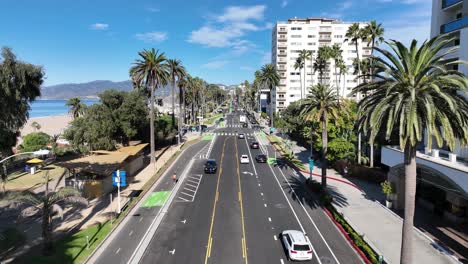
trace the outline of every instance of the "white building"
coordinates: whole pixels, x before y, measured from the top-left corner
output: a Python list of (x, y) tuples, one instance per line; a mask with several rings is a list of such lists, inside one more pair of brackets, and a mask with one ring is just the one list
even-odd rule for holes
[[(447, 147), (438, 148), (434, 145), (432, 149), (427, 148), (426, 140), (419, 147), (417, 154), (417, 204), (435, 213), (440, 215), (449, 220), (458, 223), (468, 222), (468, 147), (457, 144), (454, 150), (450, 151)], [(431, 28), (431, 38), (441, 34), (448, 33), (456, 39), (445, 48), (459, 46), (459, 50), (445, 59), (452, 60), (468, 60), (468, 0), (433, 0)], [(382, 150), (381, 162), (390, 167), (389, 178), (396, 186), (397, 198), (395, 204), (397, 208), (404, 208), (404, 178), (403, 153), (398, 147), (384, 146)], [(454, 68), (468, 75), (468, 67), (464, 65), (454, 65)]]
[[(340, 96), (345, 97), (350, 97), (349, 93), (357, 84), (356, 76), (353, 74), (354, 70), (352, 64), (357, 55), (354, 42), (349, 41), (345, 42), (345, 35), (352, 22), (342, 22), (337, 20), (321, 18), (306, 18), (304, 19), (294, 18), (284, 22), (279, 22), (273, 27), (272, 34), (272, 63), (276, 66), (281, 78), (280, 84), (273, 93), (273, 104), (276, 111), (282, 111), (291, 103), (306, 97), (308, 89), (311, 85), (317, 84), (319, 80), (319, 76), (318, 72), (314, 73), (312, 65), (316, 57), (319, 47), (324, 46), (331, 46), (335, 44), (341, 45), (343, 59), (347, 66), (348, 75), (340, 75), (339, 70), (335, 77), (334, 61), (330, 59), (328, 69), (324, 74), (324, 83), (329, 83), (332, 87), (338, 88)], [(305, 70), (306, 74), (304, 77), (304, 70), (295, 69), (294, 65), (298, 57), (301, 50), (308, 50), (312, 52), (312, 60), (305, 61)], [(359, 41), (358, 48), (360, 59), (371, 56), (371, 49), (366, 43)], [(361, 27), (365, 27), (367, 22), (359, 23)]]

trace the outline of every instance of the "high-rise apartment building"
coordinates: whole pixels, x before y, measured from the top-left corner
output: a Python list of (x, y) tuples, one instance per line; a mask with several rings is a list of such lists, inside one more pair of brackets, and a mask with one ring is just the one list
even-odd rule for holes
[[(275, 65), (280, 76), (280, 84), (273, 92), (272, 100), (274, 111), (278, 112), (283, 110), (291, 103), (306, 97), (309, 86), (319, 83), (319, 73), (314, 71), (313, 66), (313, 62), (316, 58), (319, 47), (337, 44), (341, 46), (343, 60), (347, 67), (347, 74), (340, 74), (339, 70), (335, 73), (334, 60), (328, 60), (329, 64), (323, 76), (323, 83), (327, 83), (336, 88), (341, 97), (350, 97), (350, 92), (357, 84), (356, 76), (354, 73), (353, 61), (359, 52), (360, 59), (371, 56), (371, 47), (364, 43), (358, 40), (358, 51), (356, 51), (355, 43), (350, 41), (345, 41), (345, 36), (348, 29), (352, 22), (342, 22), (337, 20), (321, 18), (306, 18), (304, 19), (294, 18), (284, 22), (278, 22), (272, 31), (272, 63)], [(307, 60), (304, 65), (305, 69), (300, 70), (295, 68), (295, 63), (301, 50), (308, 50), (312, 52), (312, 60)], [(366, 26), (367, 22), (359, 22), (362, 28)]]
[[(431, 31), (431, 38), (441, 34), (448, 34), (456, 39), (446, 48), (458, 46), (460, 48), (446, 59), (453, 60), (457, 60), (459, 59), (468, 61), (468, 0), (433, 0), (432, 8)], [(468, 76), (468, 65), (459, 64), (453, 67)]]

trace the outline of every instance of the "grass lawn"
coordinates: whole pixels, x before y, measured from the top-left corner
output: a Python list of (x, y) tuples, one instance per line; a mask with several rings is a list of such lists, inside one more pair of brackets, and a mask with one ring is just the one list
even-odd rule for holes
[[(111, 229), (111, 225), (109, 221), (106, 223), (89, 227), (61, 240), (55, 242), (54, 254), (50, 256), (43, 256), (41, 253), (42, 245), (39, 245), (31, 249), (28, 253), (23, 255), (21, 258), (17, 259), (18, 263), (82, 263), (93, 250), (97, 246), (99, 245)], [(87, 235), (89, 239), (89, 249), (87, 249)]]
[(212, 116), (206, 120), (205, 124), (212, 124), (216, 121), (215, 120), (223, 116), (223, 114), (221, 113), (217, 114), (216, 114)]
[(39, 170), (36, 174), (32, 175), (28, 172), (12, 173), (14, 174), (9, 175), (8, 180), (6, 184), (6, 190), (24, 190), (33, 189), (39, 187), (45, 183), (44, 176), (46, 171), (50, 172), (49, 173), (49, 177), (50, 181), (54, 180), (60, 176), (65, 172), (64, 168), (53, 165), (49, 165), (44, 168)]

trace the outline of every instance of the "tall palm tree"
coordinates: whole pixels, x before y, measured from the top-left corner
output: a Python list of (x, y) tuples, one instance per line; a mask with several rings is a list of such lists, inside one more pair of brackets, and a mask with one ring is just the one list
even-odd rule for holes
[(83, 114), (86, 107), (86, 105), (85, 104), (81, 102), (80, 98), (76, 97), (72, 98), (70, 98), (66, 103), (65, 105), (70, 107), (69, 112), (72, 116), (74, 120)]
[(169, 77), (169, 68), (167, 63), (167, 59), (164, 54), (153, 48), (150, 50), (144, 50), (138, 53), (140, 58), (136, 60), (130, 70), (130, 75), (133, 81), (137, 85), (133, 88), (140, 89), (144, 89), (149, 90), (150, 96), (150, 133), (151, 163), (155, 164), (155, 142), (154, 119), (155, 91), (158, 88), (167, 84)]
[(181, 61), (177, 59), (169, 59), (168, 58), (167, 63), (169, 70), (169, 74), (171, 85), (172, 110), (172, 126), (175, 127), (175, 91), (176, 81), (180, 80), (182, 77), (186, 75), (186, 71), (184, 66), (183, 66)]
[(270, 103), (270, 126), (274, 128), (273, 111), (273, 106), (272, 95), (273, 89), (277, 89), (276, 88), (279, 84), (280, 78), (277, 72), (275, 65), (271, 64), (267, 64), (263, 66), (262, 66), (261, 70), (260, 79), (261, 83), (268, 87), (270, 92), (269, 91)]
[(306, 82), (306, 64), (307, 60), (311, 60), (312, 58), (312, 54), (311, 50), (306, 50), (304, 49), (299, 52), (299, 57), (297, 58), (300, 58), (302, 62), (304, 71), (304, 84), (301, 88), (301, 99), (303, 99), (302, 94), (306, 95), (305, 94), (305, 91), (302, 90), (305, 90), (307, 86)]
[[(360, 66), (360, 59), (358, 45), (359, 40), (363, 39), (363, 34), (361, 29), (359, 23), (353, 23), (348, 29), (345, 35), (346, 39), (345, 38), (344, 42), (350, 41), (354, 43), (358, 61), (357, 65), (358, 67), (358, 76), (360, 75), (361, 71)], [(361, 164), (361, 131), (358, 131), (358, 164)], [(361, 95), (362, 94), (358, 93), (356, 95), (358, 100), (362, 99), (361, 98)], [(360, 81), (359, 77), (357, 79), (357, 83), (359, 86), (360, 82)]]
[[(42, 219), (41, 228), (42, 226), (43, 250), (44, 254), (50, 254), (53, 247), (52, 232), (53, 234), (52, 217), (56, 214), (63, 218), (63, 210), (62, 206), (77, 205), (87, 205), (88, 203), (86, 199), (82, 197), (80, 193), (77, 189), (70, 187), (63, 187), (58, 190), (56, 185), (54, 189), (49, 190), (49, 176), (48, 171), (45, 175), (45, 191), (40, 193), (35, 193), (31, 191), (12, 192), (7, 193), (0, 203), (0, 204), (7, 205), (19, 208), (21, 211), (20, 216), (23, 217), (36, 215), (40, 215)], [(64, 178), (62, 174), (58, 182)]]
[(188, 80), (190, 77), (190, 75), (186, 74), (187, 75), (183, 76), (178, 80), (177, 85), (179, 89), (179, 118), (178, 123), (179, 141), (180, 143), (182, 138), (181, 131), (182, 126), (185, 122), (186, 114), (186, 107), (185, 103), (186, 91), (188, 84)]
[[(384, 36), (384, 28), (383, 28), (381, 23), (377, 23), (374, 19), (364, 28), (363, 33), (364, 37), (368, 42), (368, 46), (371, 45), (371, 57), (373, 56), (375, 46), (380, 43), (384, 41), (383, 34)], [(374, 145), (370, 143), (370, 166), (372, 169), (374, 162)], [(369, 72), (371, 76), (374, 70), (374, 64), (371, 58), (369, 62)]]
[[(303, 98), (303, 92), (302, 75), (302, 69), (304, 68), (305, 64), (304, 60), (300, 57), (298, 57), (295, 62), (294, 65), (294, 69), (297, 70), (299, 69), (300, 75), (300, 81), (301, 97), (301, 101)], [(304, 78), (305, 80), (305, 77)]]
[(314, 61), (313, 68), (314, 72), (319, 72), (319, 84), (323, 84), (323, 78), (324, 72), (327, 66), (327, 61), (325, 58), (318, 56), (317, 56)]
[[(178, 82), (179, 81), (187, 74), (185, 68), (182, 64), (180, 60), (174, 59), (168, 59), (167, 64), (168, 64), (170, 80), (171, 80), (171, 86), (172, 108), (172, 127), (175, 127), (175, 94), (176, 78)], [(180, 128), (178, 127), (178, 140), (178, 144), (180, 144)], [(180, 127), (180, 122), (178, 122), (178, 126)]]
[(382, 56), (373, 58), (378, 66), (373, 74), (373, 82), (357, 86), (352, 92), (357, 93), (369, 93), (369, 95), (361, 100), (358, 105), (358, 127), (364, 131), (371, 131), (370, 138), (371, 145), (378, 134), (385, 134), (388, 140), (393, 135), (398, 135), (400, 148), (404, 150), (405, 183), (404, 194), (404, 216), (400, 263), (408, 264), (413, 263), (412, 254), (413, 221), (414, 217), (417, 167), (416, 160), (416, 145), (423, 140), (426, 132), (427, 145), (430, 149), (434, 138), (439, 146), (445, 142), (450, 149), (454, 149), (457, 138), (462, 144), (468, 143), (468, 103), (464, 97), (468, 86), (468, 78), (461, 73), (450, 69), (454, 63), (467, 63), (458, 61), (450, 62), (443, 58), (454, 52), (457, 48), (443, 49), (447, 44), (453, 40), (444, 35), (424, 42), (419, 48), (416, 40), (412, 41), (409, 47), (405, 47), (401, 42), (395, 41), (386, 42), (392, 51), (375, 48)]
[(261, 110), (261, 103), (260, 101), (262, 84), (260, 79), (261, 75), (261, 71), (260, 70), (256, 70), (254, 74), (254, 79), (253, 86), (254, 86), (256, 91), (257, 91), (258, 100), (257, 101), (257, 110), (260, 114)]
[(339, 115), (338, 97), (335, 90), (330, 85), (318, 84), (310, 88), (308, 97), (304, 100), (303, 109), (300, 113), (306, 121), (315, 120), (320, 120), (322, 127), (322, 175), (321, 181), (323, 190), (326, 190), (327, 184), (326, 175), (327, 163), (327, 153), (328, 137), (327, 124), (330, 118), (330, 117), (335, 118)]
[[(340, 97), (340, 91), (338, 83), (338, 78), (337, 74), (339, 65), (339, 61), (343, 61), (342, 52), (340, 44), (335, 43), (330, 49), (331, 57), (334, 61), (334, 69), (335, 81), (338, 98)], [(339, 98), (338, 101), (339, 103)]]
[[(342, 76), (345, 76), (347, 73), (347, 66), (344, 61), (345, 60), (341, 60), (343, 59), (337, 61), (339, 72), (339, 81), (340, 87), (342, 86), (341, 84)], [(344, 84), (343, 86), (343, 90), (341, 94), (344, 96), (345, 95)]]

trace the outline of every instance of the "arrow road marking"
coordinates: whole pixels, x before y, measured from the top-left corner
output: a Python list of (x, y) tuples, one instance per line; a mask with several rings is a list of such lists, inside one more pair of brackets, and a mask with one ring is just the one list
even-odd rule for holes
[(173, 256), (175, 252), (175, 249), (174, 249), (171, 251), (168, 252), (171, 253)]
[(253, 173), (252, 172), (244, 171), (243, 174), (248, 174), (253, 176)]
[(184, 225), (186, 223), (186, 219), (183, 219), (185, 220), (181, 221)]

